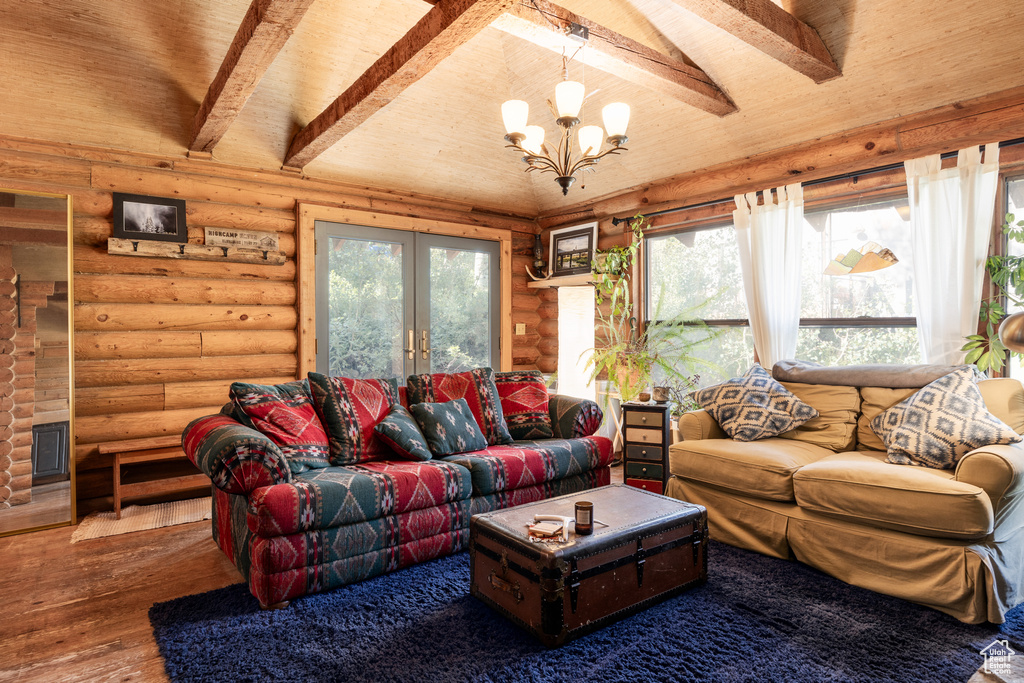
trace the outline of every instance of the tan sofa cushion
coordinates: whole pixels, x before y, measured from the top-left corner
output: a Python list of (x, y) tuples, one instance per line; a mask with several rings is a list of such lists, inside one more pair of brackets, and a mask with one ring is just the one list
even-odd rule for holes
[(869, 451), (832, 454), (807, 465), (793, 475), (793, 486), (797, 504), (805, 510), (829, 514), (879, 527), (939, 538), (978, 539), (992, 533), (994, 522), (992, 505), (986, 492), (980, 487), (954, 480), (952, 471), (884, 463), (886, 453)]
[(833, 453), (816, 445), (788, 439), (769, 438), (752, 442), (738, 442), (731, 439), (708, 439), (678, 442), (670, 447), (670, 472), (674, 475), (709, 485), (738, 492), (748, 496), (781, 501), (794, 501), (792, 479), (794, 472), (804, 466)]
[(886, 446), (871, 428), (870, 423), (877, 415), (917, 392), (920, 388), (902, 388), (896, 389), (881, 387), (862, 387), (860, 391), (861, 397), (861, 413), (857, 425), (857, 450), (869, 450), (886, 451)]
[[(1017, 432), (1024, 433), (1024, 387), (1019, 380), (1009, 378), (980, 380), (977, 385), (990, 412)], [(916, 393), (919, 389), (895, 389), (880, 387), (862, 387), (860, 391), (861, 397), (861, 413), (857, 423), (857, 450), (886, 450), (885, 445), (870, 427), (870, 422), (880, 413)]]
[(809, 443), (837, 452), (853, 450), (857, 428), (857, 418), (861, 404), (860, 393), (856, 387), (781, 382), (783, 386), (804, 402), (817, 410), (820, 416), (808, 421), (795, 429), (780, 434), (779, 438), (792, 439)]
[(985, 379), (976, 384), (985, 402), (987, 409), (994, 415), (1018, 433), (1024, 433), (1024, 387), (1019, 380), (1008, 378)]

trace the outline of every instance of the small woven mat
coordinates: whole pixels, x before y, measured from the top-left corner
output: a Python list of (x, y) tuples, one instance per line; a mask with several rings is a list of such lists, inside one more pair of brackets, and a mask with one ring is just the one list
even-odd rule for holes
[(121, 519), (115, 519), (114, 512), (94, 512), (81, 521), (72, 536), (71, 543), (103, 537), (211, 519), (211, 498), (206, 497), (142, 506), (130, 506), (122, 509)]

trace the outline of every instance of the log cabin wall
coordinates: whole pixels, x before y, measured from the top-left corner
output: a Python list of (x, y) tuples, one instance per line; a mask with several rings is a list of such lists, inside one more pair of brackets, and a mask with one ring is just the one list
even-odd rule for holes
[[(266, 383), (286, 381), (297, 377), (297, 331), (295, 209), (297, 201), (360, 208), (386, 213), (510, 230), (516, 256), (512, 277), (514, 320), (527, 323), (527, 334), (513, 337), (514, 369), (537, 369), (539, 336), (538, 297), (526, 288), (522, 257), (532, 252), (535, 222), (454, 203), (306, 178), (294, 173), (238, 169), (208, 161), (137, 154), (15, 138), (0, 138), (0, 187), (73, 195), (74, 216), (75, 456), (79, 515), (112, 507), (112, 458), (98, 453), (97, 443), (178, 434), (191, 419), (217, 411), (226, 402), (229, 383), (238, 380)], [(279, 266), (108, 255), (105, 242), (112, 236), (112, 195), (114, 191), (185, 199), (190, 243), (202, 243), (206, 226), (277, 232), (287, 261)], [(42, 349), (41, 360), (54, 357)]]

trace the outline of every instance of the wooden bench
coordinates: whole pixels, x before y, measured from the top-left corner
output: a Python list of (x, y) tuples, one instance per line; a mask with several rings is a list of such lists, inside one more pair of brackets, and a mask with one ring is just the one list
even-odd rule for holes
[[(101, 443), (98, 448), (100, 454), (113, 454), (113, 496), (115, 517), (120, 520), (122, 500), (126, 498), (159, 495), (204, 487), (209, 484), (209, 478), (203, 473), (143, 474), (131, 474), (131, 466), (153, 463), (189, 463), (181, 447), (181, 439), (178, 435)], [(123, 474), (122, 467), (128, 468)]]

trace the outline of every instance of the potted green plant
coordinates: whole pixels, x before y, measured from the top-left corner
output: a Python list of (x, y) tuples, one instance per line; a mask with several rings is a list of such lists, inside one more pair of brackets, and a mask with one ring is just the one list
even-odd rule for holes
[[(628, 277), (643, 239), (643, 228), (648, 224), (642, 215), (637, 215), (631, 223), (631, 241), (629, 245), (604, 252), (615, 255), (617, 272), (598, 274), (595, 278), (595, 297), (598, 305), (595, 329), (598, 344), (589, 351), (586, 368), (592, 381), (599, 376), (606, 376), (619, 395), (621, 401), (634, 401), (650, 386), (653, 374), (658, 368), (668, 381), (689, 376), (694, 365), (711, 365), (693, 355), (693, 351), (716, 336), (701, 322), (683, 314), (663, 321), (655, 310), (651, 316), (652, 321), (641, 329), (635, 315)], [(702, 329), (700, 335), (692, 335), (695, 327)]]
[[(1004, 255), (991, 255), (986, 261), (985, 267), (996, 290), (993, 296), (982, 300), (978, 316), (985, 324), (985, 334), (970, 335), (961, 350), (967, 352), (965, 363), (975, 363), (980, 371), (999, 370), (1003, 366), (1008, 350), (999, 339), (999, 324), (1009, 317), (1002, 302), (1004, 298), (1017, 307), (1024, 307), (1024, 256)], [(1015, 215), (1007, 213), (1001, 230), (1011, 242), (1024, 243), (1024, 219), (1014, 223)], [(1024, 354), (1012, 351), (1017, 357), (1024, 358)], [(1010, 317), (1024, 315), (1017, 313)]]

